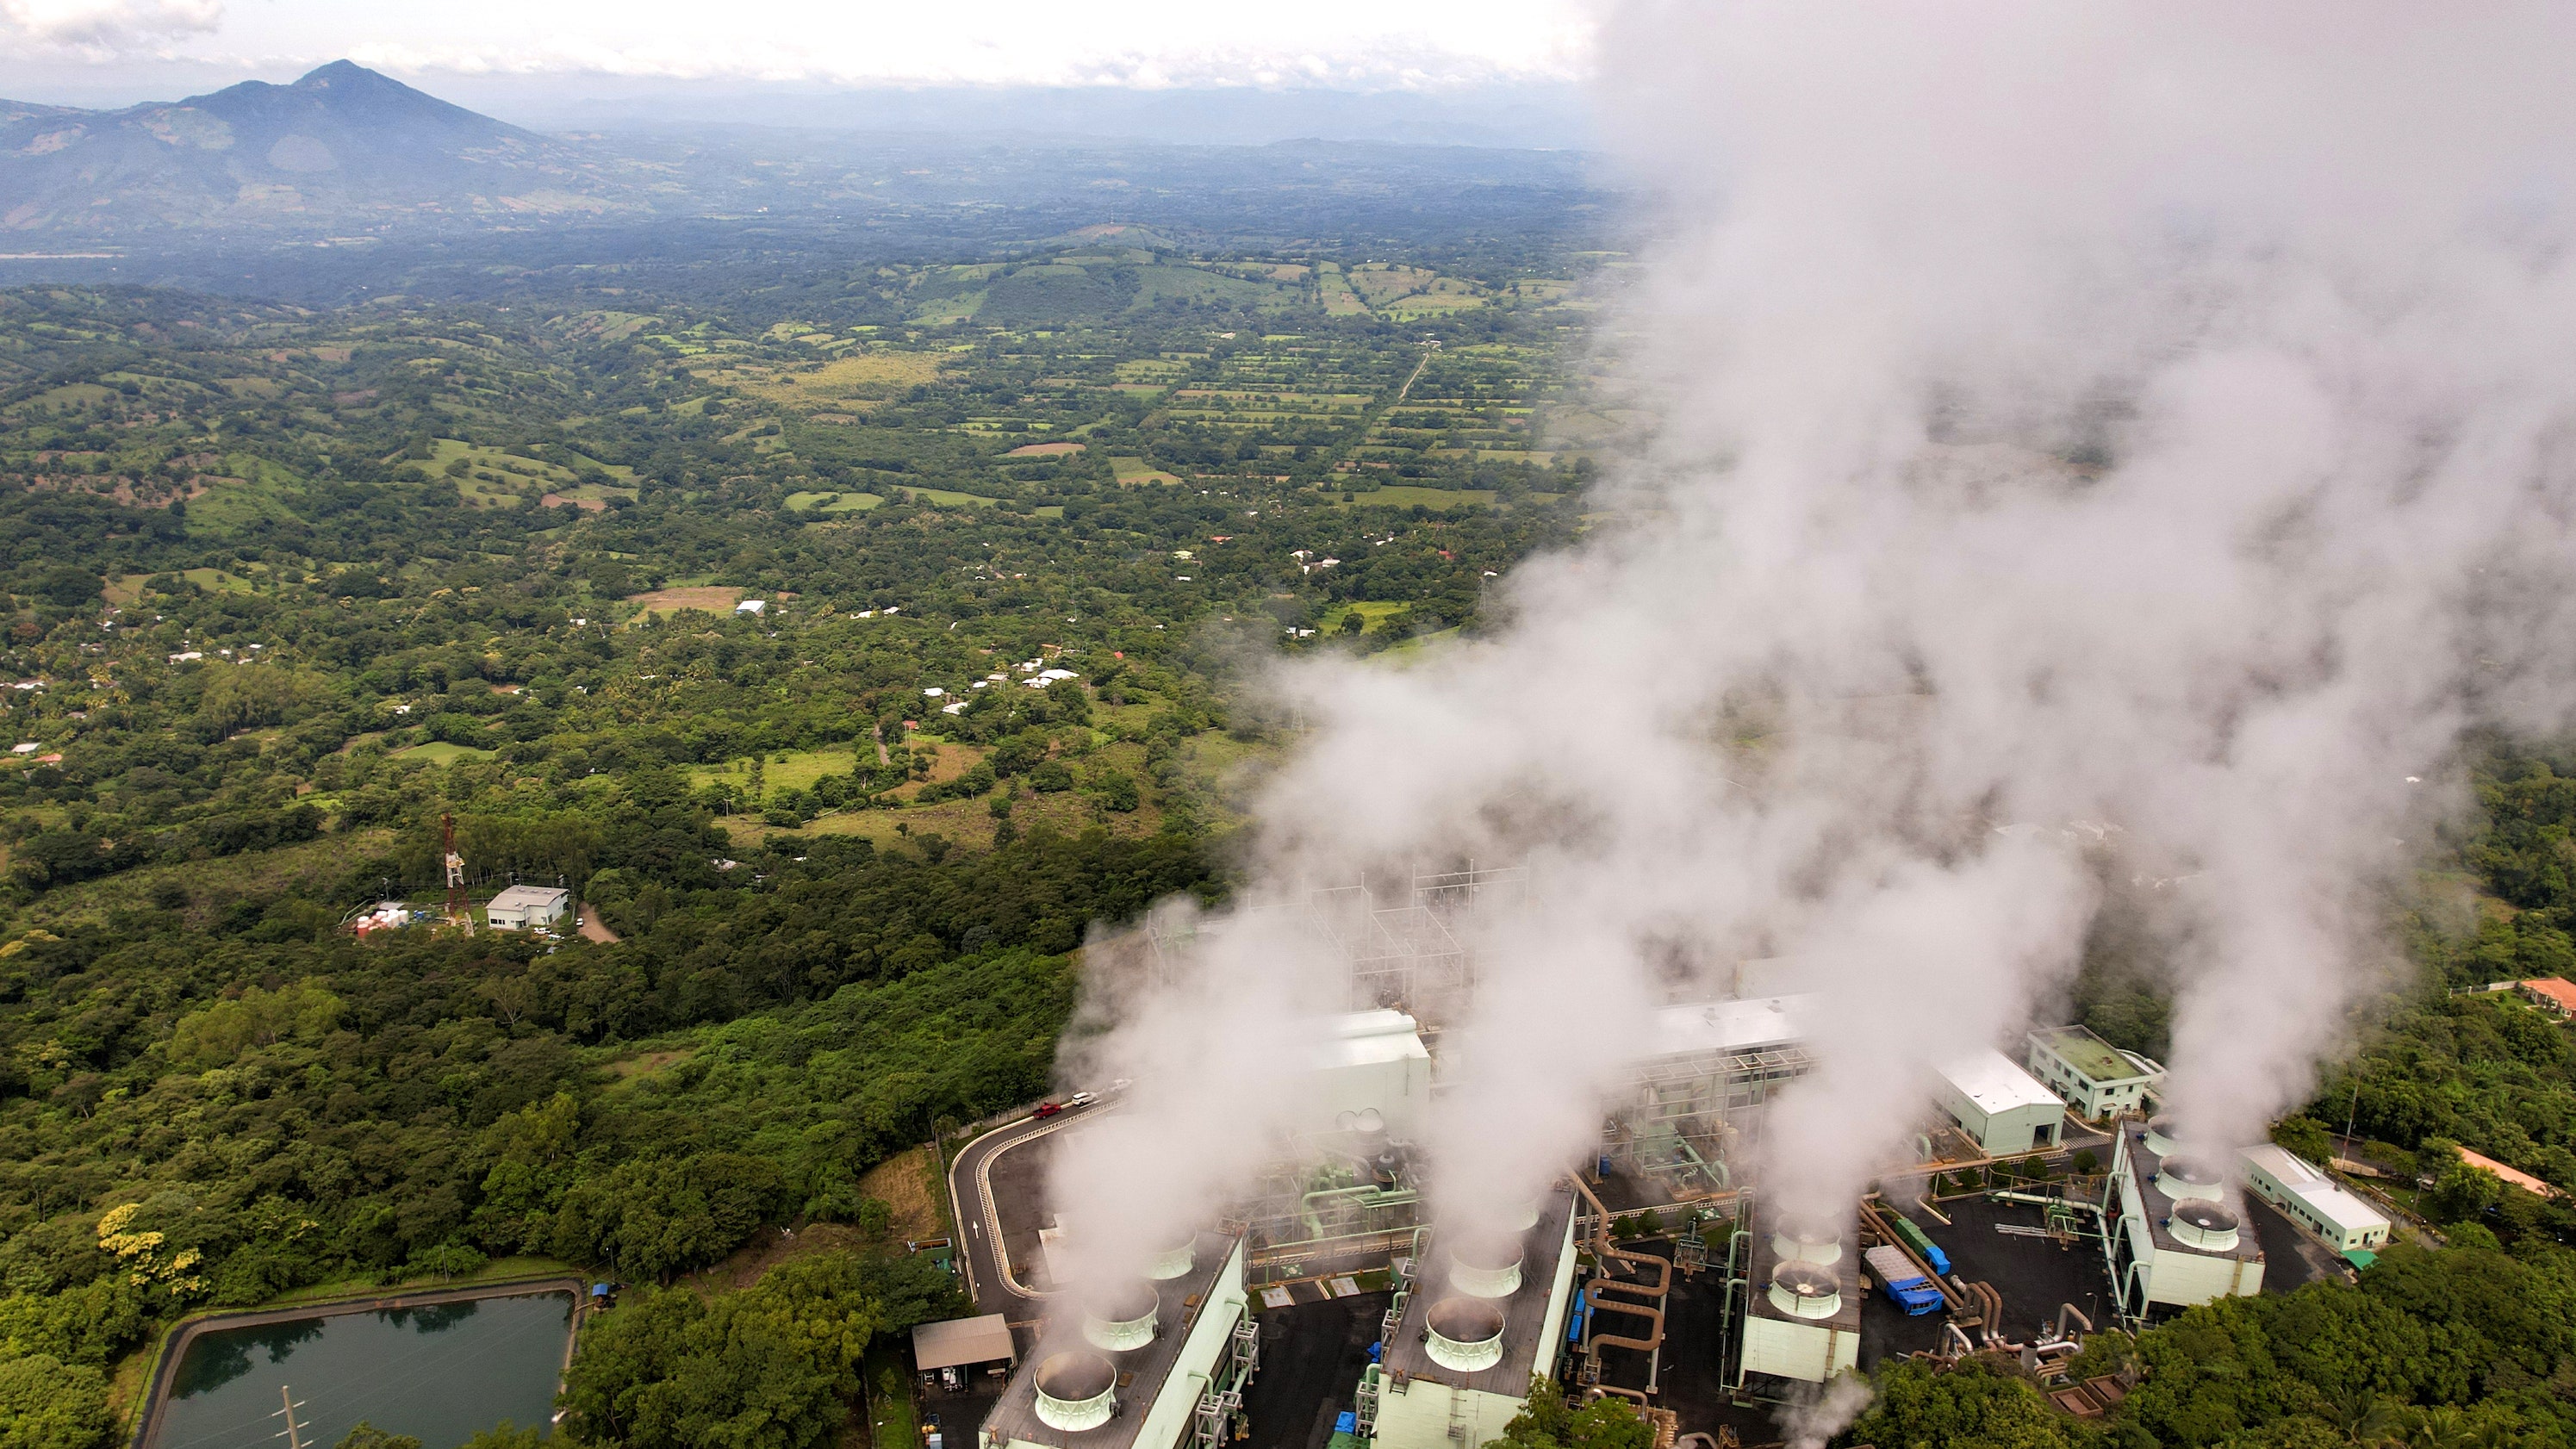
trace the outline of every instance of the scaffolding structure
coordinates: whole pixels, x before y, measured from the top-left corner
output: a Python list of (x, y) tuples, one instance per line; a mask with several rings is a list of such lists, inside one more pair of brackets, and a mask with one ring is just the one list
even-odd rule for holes
[(1345, 963), (1347, 974), (1346, 1011), (1398, 1008), (1434, 1017), (1463, 1009), (1476, 987), (1473, 955), (1453, 925), (1478, 909), (1517, 904), (1527, 897), (1528, 873), (1524, 866), (1481, 867), (1471, 864), (1455, 870), (1417, 871), (1393, 889), (1364, 875), (1354, 885), (1317, 889), (1293, 905), (1246, 906), (1221, 919), (1190, 912), (1150, 917), (1144, 928), (1156, 975), (1169, 981), (1179, 974), (1188, 955), (1205, 942), (1238, 930), (1278, 930), (1296, 936)]
[(1650, 1059), (1632, 1069), (1635, 1094), (1605, 1120), (1602, 1153), (1639, 1175), (1665, 1182), (1678, 1202), (1712, 1198), (1737, 1186), (1728, 1162), (1741, 1156), (1760, 1126), (1761, 1109), (1781, 1086), (1804, 1075), (1813, 1066), (1811, 1055), (1798, 1043), (1784, 1042), (1740, 1050), (1709, 1051)]

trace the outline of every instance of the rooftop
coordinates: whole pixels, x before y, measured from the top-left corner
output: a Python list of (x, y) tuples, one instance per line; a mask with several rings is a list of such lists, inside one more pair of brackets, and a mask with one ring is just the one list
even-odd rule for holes
[(1005, 1315), (989, 1314), (984, 1316), (920, 1324), (913, 1329), (914, 1350), (917, 1369), (924, 1372), (950, 1367), (1014, 1359), (1017, 1353)]
[(1041, 1340), (1008, 1383), (983, 1424), (984, 1436), (997, 1445), (1022, 1441), (1068, 1449), (1128, 1449), (1144, 1425), (1157, 1394), (1174, 1371), (1187, 1339), (1241, 1238), (1207, 1231), (1198, 1235), (1191, 1272), (1152, 1284), (1159, 1300), (1154, 1338), (1136, 1350), (1101, 1354), (1116, 1366), (1119, 1388), (1116, 1414), (1097, 1427), (1076, 1431), (1056, 1430), (1037, 1417), (1035, 1402), (1036, 1367), (1054, 1353), (1074, 1349), (1096, 1352), (1071, 1324), (1079, 1313), (1058, 1315), (1041, 1331)]
[(2098, 1084), (2150, 1077), (2156, 1074), (2130, 1055), (2121, 1051), (2080, 1025), (2033, 1029), (2030, 1039), (2044, 1046), (2089, 1080)]
[(2555, 977), (2526, 980), (2516, 983), (2524, 993), (2547, 1001), (2564, 1013), (2576, 1013), (2576, 983)]
[(1656, 1011), (1652, 1056), (1665, 1057), (1711, 1052), (1735, 1052), (1794, 1043), (1804, 1039), (1797, 1020), (1816, 1000), (1807, 994), (1675, 1004)]
[(1539, 1198), (1538, 1223), (1521, 1236), (1523, 1261), (1519, 1288), (1506, 1299), (1494, 1300), (1505, 1312), (1502, 1356), (1494, 1366), (1469, 1373), (1450, 1369), (1431, 1361), (1424, 1338), (1429, 1309), (1457, 1293), (1447, 1282), (1451, 1256), (1438, 1239), (1420, 1262), (1417, 1279), (1407, 1298), (1404, 1318), (1394, 1338), (1385, 1344), (1383, 1361), (1388, 1373), (1513, 1397), (1525, 1395), (1532, 1372), (1546, 1372), (1553, 1345), (1540, 1343), (1575, 1196), (1561, 1183)]
[(2493, 1174), (2505, 1182), (2545, 1198), (2557, 1196), (2559, 1191), (2543, 1180), (2473, 1151), (2463, 1148), (2459, 1150), (2460, 1159), (2469, 1166)]
[(525, 885), (513, 885), (498, 893), (488, 904), (487, 909), (496, 908), (504, 910), (555, 906), (568, 900), (569, 892), (566, 888)]
[(2063, 1108), (2060, 1100), (2021, 1066), (1997, 1050), (1990, 1048), (1942, 1064), (1940, 1074), (1981, 1110), (1991, 1115), (2018, 1107)]
[(1328, 1037), (1319, 1067), (1369, 1065), (1412, 1058), (1427, 1060), (1429, 1053), (1419, 1037), (1417, 1019), (1401, 1011), (1381, 1008), (1329, 1018), (1324, 1035)]

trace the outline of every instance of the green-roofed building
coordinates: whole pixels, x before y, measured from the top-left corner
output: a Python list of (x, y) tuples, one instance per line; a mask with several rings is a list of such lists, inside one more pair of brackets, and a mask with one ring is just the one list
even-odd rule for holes
[(2095, 1120), (2117, 1112), (2143, 1110), (2145, 1096), (2156, 1089), (2165, 1072), (2161, 1064), (2139, 1054), (2121, 1051), (2080, 1025), (2036, 1029), (2028, 1034), (2028, 1069), (2061, 1098), (2079, 1116)]

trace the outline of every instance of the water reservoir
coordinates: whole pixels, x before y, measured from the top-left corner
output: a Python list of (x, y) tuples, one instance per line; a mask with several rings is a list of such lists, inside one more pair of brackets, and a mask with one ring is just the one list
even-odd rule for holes
[(426, 1449), (454, 1449), (475, 1433), (506, 1420), (544, 1430), (549, 1423), (572, 1328), (573, 1296), (560, 1290), (413, 1307), (328, 1314), (201, 1332), (188, 1344), (160, 1404), (147, 1449), (271, 1449), (282, 1443), (281, 1385), (301, 1404), (296, 1415), (303, 1443), (328, 1448), (362, 1420), (390, 1433), (417, 1436)]

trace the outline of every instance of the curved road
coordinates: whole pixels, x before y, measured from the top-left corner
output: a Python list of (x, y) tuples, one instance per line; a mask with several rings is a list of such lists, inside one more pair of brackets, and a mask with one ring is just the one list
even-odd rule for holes
[(1004, 1229), (994, 1195), (992, 1175), (994, 1161), (1014, 1149), (1081, 1122), (1109, 1107), (1108, 1102), (1070, 1108), (1048, 1119), (1027, 1117), (991, 1130), (967, 1144), (951, 1164), (948, 1176), (953, 1218), (959, 1224), (961, 1256), (968, 1292), (980, 1313), (1000, 1313), (1015, 1324), (1038, 1318), (1050, 1293), (1033, 1289), (1017, 1274), (1003, 1243)]

